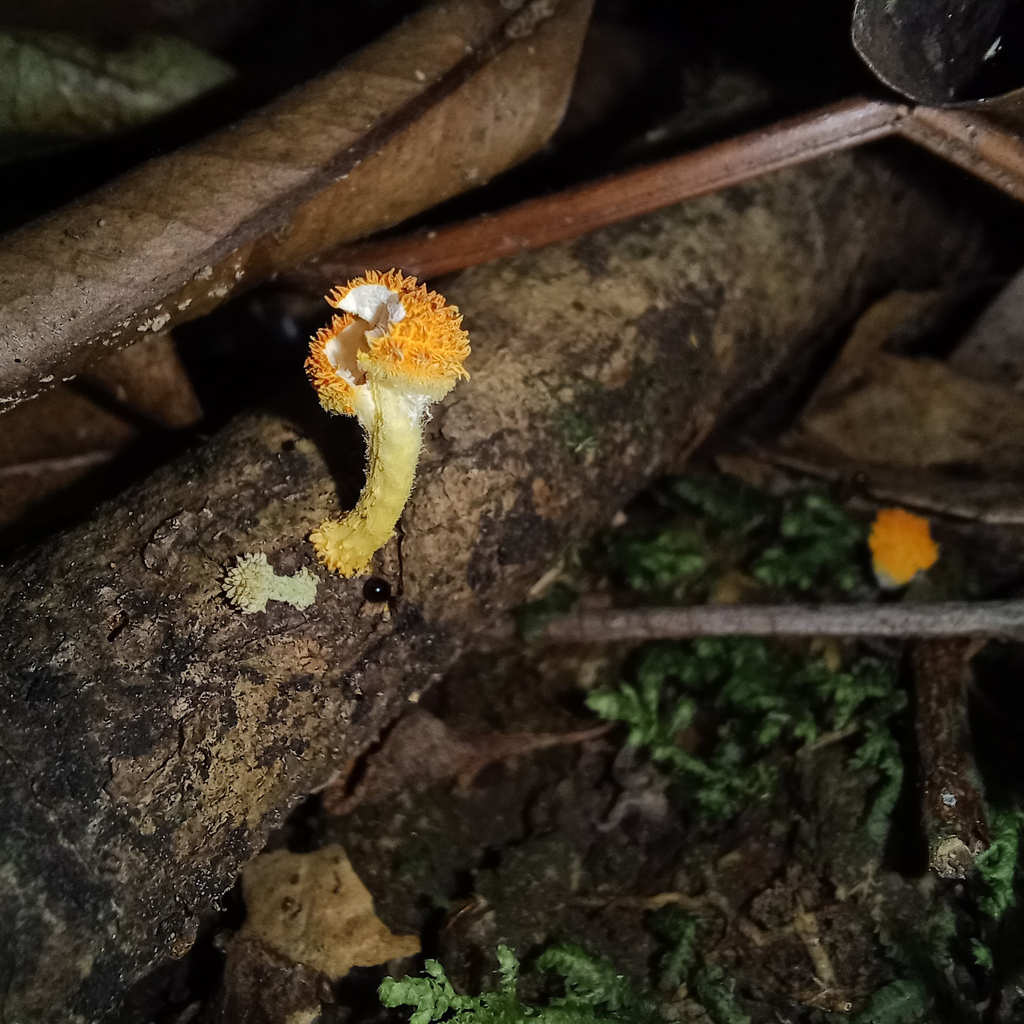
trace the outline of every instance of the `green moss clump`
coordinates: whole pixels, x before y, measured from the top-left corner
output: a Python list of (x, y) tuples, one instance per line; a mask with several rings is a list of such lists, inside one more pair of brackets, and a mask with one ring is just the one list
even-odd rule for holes
[[(746, 638), (706, 638), (690, 643), (665, 644), (644, 649), (632, 672), (618, 686), (591, 693), (587, 704), (603, 717), (629, 725), (629, 743), (643, 748), (672, 774), (683, 797), (705, 820), (728, 820), (751, 800), (769, 797), (776, 789), (779, 756), (814, 742), (824, 733), (856, 733), (858, 740), (850, 765), (878, 774), (882, 786), (866, 823), (872, 836), (882, 836), (899, 792), (904, 770), (899, 748), (888, 727), (888, 718), (905, 704), (889, 666), (865, 657), (836, 668), (806, 645), (787, 645)], [(729, 477), (680, 476), (661, 483), (641, 526), (611, 531), (598, 558), (611, 579), (645, 600), (701, 602), (715, 597), (723, 580), (730, 594), (749, 594), (752, 600), (825, 599), (859, 590), (862, 598), (877, 592), (866, 574), (866, 528), (826, 495), (806, 489), (777, 498)]]
[(667, 528), (647, 537), (624, 534), (611, 538), (609, 542), (609, 552), (613, 561), (620, 566), (628, 586), (634, 590), (645, 593), (657, 593), (692, 584), (701, 579), (709, 569), (711, 558), (707, 542), (697, 530), (682, 526)]
[(861, 738), (850, 764), (879, 771), (883, 777), (884, 817), (891, 810), (902, 776), (902, 760), (885, 723), (889, 716), (903, 707), (906, 696), (896, 688), (890, 667), (872, 658), (859, 658), (844, 668), (831, 669), (823, 658), (750, 638), (705, 638), (693, 642), (653, 645), (643, 652), (631, 678), (614, 687), (598, 690), (589, 695), (587, 705), (602, 717), (629, 725), (628, 743), (647, 749), (652, 760), (670, 770), (684, 798), (707, 820), (728, 820), (753, 799), (769, 797), (775, 791), (776, 769), (765, 756), (777, 748), (798, 749), (823, 735), (855, 729)]
[(916, 980), (896, 980), (874, 992), (866, 1008), (852, 1019), (851, 1024), (917, 1024), (925, 1019), (931, 1007), (931, 998), (924, 985)]
[(867, 534), (863, 525), (851, 519), (843, 508), (820, 493), (804, 492), (786, 498), (778, 523), (779, 540), (762, 553), (753, 566), (753, 573), (762, 582), (777, 589), (807, 592), (823, 584), (831, 585), (844, 592), (852, 591), (862, 579), (858, 555), (865, 543)]
[(866, 526), (849, 516), (844, 508), (819, 491), (804, 490), (779, 498), (758, 491), (730, 477), (681, 476), (664, 481), (653, 493), (657, 509), (652, 521), (638, 528), (628, 527), (610, 532), (599, 559), (612, 577), (642, 595), (699, 602), (711, 595), (718, 580), (728, 571), (743, 573), (751, 586), (773, 597), (790, 595), (826, 599), (860, 589), (869, 594), (874, 587), (866, 571)]
[(517, 990), (521, 963), (507, 946), (499, 946), (497, 952), (500, 975), (499, 989), (476, 996), (461, 995), (455, 992), (441, 965), (434, 959), (425, 962), (426, 978), (386, 978), (378, 989), (381, 1002), (388, 1007), (408, 1006), (414, 1008), (409, 1024), (429, 1024), (443, 1020), (458, 1024), (523, 1024), (527, 1021), (543, 1024), (665, 1024), (651, 1001), (640, 995), (612, 965), (577, 945), (562, 944), (551, 948), (541, 955), (536, 964), (538, 971), (550, 971), (561, 979), (564, 994), (539, 1005), (521, 1002)]
[(749, 1024), (750, 1019), (742, 1010), (734, 994), (731, 981), (721, 967), (705, 965), (698, 949), (700, 924), (697, 919), (675, 908), (667, 907), (650, 914), (647, 925), (654, 936), (660, 940), (665, 949), (658, 966), (659, 984), (663, 991), (672, 991), (684, 984), (704, 1008), (713, 1024)]
[(998, 919), (1015, 903), (1015, 880), (1019, 857), (1019, 835), (1024, 823), (1024, 811), (1017, 808), (1001, 808), (995, 810), (992, 817), (992, 841), (988, 849), (978, 855), (975, 861), (976, 871), (986, 891), (979, 901), (979, 908), (990, 917)]

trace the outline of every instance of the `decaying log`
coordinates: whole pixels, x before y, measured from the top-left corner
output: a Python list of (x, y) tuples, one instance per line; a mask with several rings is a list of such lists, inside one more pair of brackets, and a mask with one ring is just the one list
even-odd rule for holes
[(316, 604), (302, 612), (278, 602), (248, 617), (233, 611), (220, 594), (223, 570), (242, 552), (264, 551), (280, 574), (314, 562), (306, 534), (324, 517), (351, 503), (358, 485), (362, 442), (352, 423), (319, 414), (311, 394), (303, 414), (243, 418), (195, 452), (0, 572), (0, 810), (0, 1019), (10, 1022), (108, 1019), (119, 993), (160, 959), (185, 953), (195, 935), (197, 913), (219, 897), (291, 806), (322, 786), (394, 716), (400, 705), (445, 670), (468, 641), (479, 642), (540, 576), (563, 545), (597, 527), (657, 470), (680, 463), (729, 403), (762, 386), (788, 357), (894, 278), (919, 285), (964, 265), (978, 240), (940, 208), (872, 159), (842, 157), (546, 248), (466, 271), (442, 289), (463, 309), (473, 339), (472, 380), (456, 389), (433, 418), (415, 497), (376, 571), (392, 580), (398, 597), (389, 619), (361, 600), (362, 581), (322, 577)]

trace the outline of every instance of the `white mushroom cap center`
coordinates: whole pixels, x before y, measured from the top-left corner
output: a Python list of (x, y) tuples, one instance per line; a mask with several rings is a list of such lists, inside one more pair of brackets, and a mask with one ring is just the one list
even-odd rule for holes
[(405, 319), (406, 311), (398, 295), (382, 285), (376, 284), (359, 285), (351, 290), (340, 303), (339, 308), (354, 315), (370, 324), (367, 333), (372, 338), (379, 337), (386, 333), (391, 325)]
[(398, 295), (382, 285), (370, 284), (354, 287), (339, 304), (338, 309), (355, 314), (356, 320), (338, 335), (327, 342), (324, 353), (337, 375), (355, 386), (365, 382), (365, 374), (358, 368), (357, 355), (364, 338), (374, 339), (383, 336), (393, 324), (406, 318), (406, 311)]

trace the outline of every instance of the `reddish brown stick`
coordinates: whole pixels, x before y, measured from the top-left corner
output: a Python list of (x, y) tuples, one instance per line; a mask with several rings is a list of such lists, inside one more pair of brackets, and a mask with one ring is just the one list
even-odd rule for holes
[(507, 210), (433, 231), (347, 247), (311, 270), (319, 277), (337, 281), (363, 272), (368, 268), (398, 268), (428, 278), (529, 249), (576, 237), (596, 229), (690, 199), (752, 180), (771, 172), (892, 135), (908, 108), (889, 103), (857, 99), (838, 103), (677, 157), (517, 205)]
[(894, 123), (896, 133), (1002, 190), (1018, 201), (1024, 201), (1024, 141), (998, 126), (985, 115), (965, 109), (916, 107)]
[(429, 278), (558, 241), (572, 239), (593, 230), (693, 198), (754, 180), (765, 174), (893, 135), (905, 138), (978, 177), (1020, 201), (1024, 201), (1024, 141), (1001, 129), (984, 114), (961, 109), (914, 107), (854, 98), (689, 153), (437, 230), (352, 245), (297, 275), (315, 287), (363, 273), (367, 268), (384, 269), (399, 267), (418, 276)]

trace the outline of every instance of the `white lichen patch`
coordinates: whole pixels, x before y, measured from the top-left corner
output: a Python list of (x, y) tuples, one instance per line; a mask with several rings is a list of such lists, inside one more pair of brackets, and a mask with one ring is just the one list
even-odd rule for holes
[(278, 576), (268, 562), (264, 553), (239, 555), (236, 564), (226, 571), (223, 586), (224, 592), (231, 604), (243, 613), (248, 614), (265, 611), (268, 601), (280, 601), (291, 605), (300, 611), (314, 604), (319, 579), (308, 569), (304, 568), (292, 576)]
[(145, 320), (136, 326), (136, 331), (142, 333), (149, 331), (159, 331), (170, 321), (171, 317), (169, 313), (163, 313), (155, 317)]

